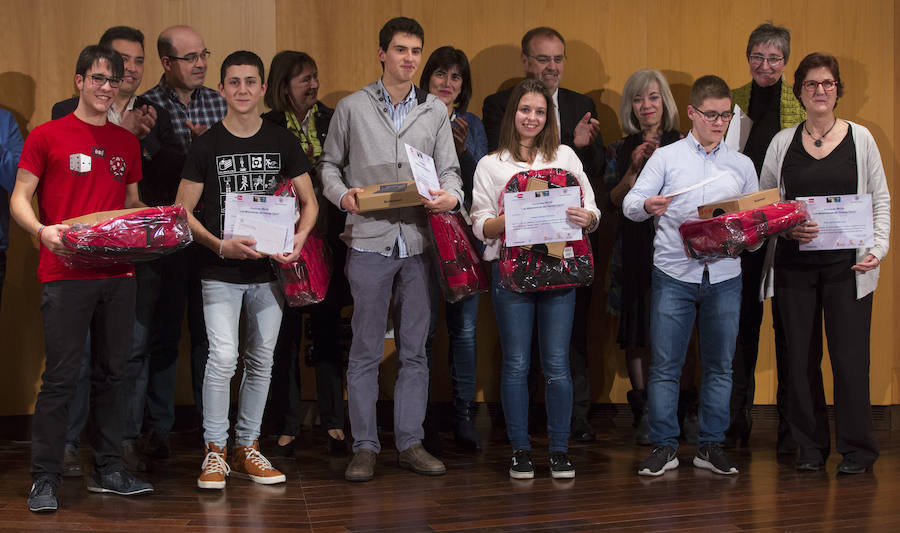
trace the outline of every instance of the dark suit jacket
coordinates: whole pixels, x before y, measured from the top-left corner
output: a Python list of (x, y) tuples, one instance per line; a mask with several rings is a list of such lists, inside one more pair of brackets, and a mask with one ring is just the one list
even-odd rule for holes
[[(139, 183), (140, 198), (146, 205), (173, 205), (180, 180), (185, 158), (181, 151), (176, 135), (172, 127), (170, 116), (168, 112), (139, 95), (135, 101), (135, 107), (149, 105), (155, 108), (157, 113), (157, 122), (144, 139), (140, 141), (142, 153), (142, 179)], [(51, 118), (55, 120), (75, 111), (79, 99), (75, 97), (57, 103), (52, 107)]]
[[(590, 112), (593, 117), (597, 117), (595, 104), (592, 99), (585, 95), (560, 87), (558, 96), (560, 120), (561, 143), (571, 147), (577, 154), (596, 194), (601, 190), (602, 178), (605, 166), (605, 151), (600, 133), (592, 145), (582, 148), (575, 148), (574, 143), (574, 130), (576, 125), (586, 113)], [(487, 136), (489, 152), (496, 151), (499, 141), (500, 127), (509, 99), (512, 88), (487, 96), (483, 103), (483, 121)]]

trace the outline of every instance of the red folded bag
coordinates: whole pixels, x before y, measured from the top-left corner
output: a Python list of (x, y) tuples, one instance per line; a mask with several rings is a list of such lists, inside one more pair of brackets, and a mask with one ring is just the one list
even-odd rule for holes
[[(504, 234), (501, 239), (501, 245), (499, 267), (500, 278), (498, 282), (503, 288), (517, 292), (528, 292), (559, 289), (590, 285), (593, 280), (593, 257), (590, 244), (584, 233), (580, 240), (566, 242), (563, 257), (559, 258), (548, 254), (546, 244), (533, 245), (529, 248), (515, 246), (506, 247)], [(525, 191), (530, 178), (546, 182), (548, 188), (581, 186), (576, 177), (565, 169), (547, 169), (523, 171), (513, 176), (500, 194), (499, 200), (500, 212), (504, 214), (503, 193)]]
[[(320, 303), (326, 296), (331, 277), (331, 252), (319, 233), (318, 229), (314, 228), (308, 235), (297, 261), (285, 264), (272, 261), (275, 266), (279, 281), (282, 287), (286, 301), (290, 307), (300, 307)], [(280, 196), (296, 196), (290, 181), (286, 181), (275, 190), (274, 194)]]
[(474, 294), (487, 291), (489, 283), (481, 264), (480, 257), (474, 245), (475, 239), (470, 227), (465, 221), (461, 213), (445, 213), (429, 215), (429, 221), (432, 228), (436, 253), (440, 268), (442, 293), (447, 302), (454, 303)]
[(679, 229), (687, 256), (696, 259), (710, 259), (726, 257), (736, 257), (744, 250), (754, 246), (766, 238), (783, 232), (806, 221), (809, 217), (805, 202), (799, 201), (779, 202), (760, 208), (731, 213), (708, 219), (690, 219), (681, 224)]
[(117, 264), (142, 262), (152, 260), (185, 247), (193, 241), (185, 211), (181, 205), (148, 208), (119, 216), (91, 225), (75, 223), (59, 235), (63, 245), (76, 253), (66, 256), (61, 256), (63, 263), (70, 268), (99, 268)]

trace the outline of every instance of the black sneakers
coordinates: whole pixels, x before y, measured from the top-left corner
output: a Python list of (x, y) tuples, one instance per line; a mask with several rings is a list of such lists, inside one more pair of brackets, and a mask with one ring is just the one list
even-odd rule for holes
[(638, 475), (649, 476), (659, 476), (669, 470), (675, 469), (680, 465), (674, 449), (669, 446), (658, 446), (654, 447), (649, 457), (638, 466)]
[(715, 473), (725, 475), (733, 475), (738, 473), (737, 467), (726, 455), (721, 443), (709, 443), (699, 447), (696, 455), (693, 460), (693, 465), (698, 468), (706, 469)]
[(575, 477), (575, 469), (565, 452), (556, 451), (550, 453), (549, 464), (550, 462), (551, 477), (555, 479), (571, 479)]
[(57, 489), (58, 484), (53, 478), (43, 477), (34, 482), (27, 499), (28, 507), (31, 512), (42, 513), (54, 512), (58, 510)]
[(110, 493), (125, 496), (131, 496), (152, 493), (154, 489), (151, 484), (135, 478), (125, 470), (121, 470), (105, 474), (101, 474), (95, 470), (89, 478), (87, 485), (87, 490), (91, 492), (100, 493)]
[(510, 478), (515, 479), (534, 479), (534, 466), (528, 450), (521, 449), (523, 450), (516, 450), (513, 454), (510, 465), (509, 474)]

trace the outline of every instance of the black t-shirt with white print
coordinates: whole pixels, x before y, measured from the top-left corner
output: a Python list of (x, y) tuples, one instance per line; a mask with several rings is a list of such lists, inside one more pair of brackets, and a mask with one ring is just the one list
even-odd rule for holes
[[(192, 143), (182, 174), (182, 178), (204, 184), (199, 220), (209, 232), (222, 239), (225, 214), (226, 192), (242, 192), (250, 194), (271, 194), (277, 181), (296, 177), (309, 171), (311, 167), (296, 138), (286, 129), (268, 121), (263, 121), (259, 131), (251, 137), (243, 138), (231, 134), (220, 121)], [(222, 259), (214, 252), (204, 247), (203, 262), (200, 268), (201, 278), (234, 283), (262, 283), (274, 280), (274, 273), (267, 259), (251, 260)]]

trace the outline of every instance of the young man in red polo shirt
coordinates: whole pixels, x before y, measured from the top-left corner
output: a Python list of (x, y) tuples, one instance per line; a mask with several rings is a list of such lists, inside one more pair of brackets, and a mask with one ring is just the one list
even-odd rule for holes
[[(137, 183), (141, 178), (141, 154), (137, 138), (130, 132), (107, 121), (107, 112), (123, 79), (123, 59), (117, 51), (94, 45), (82, 50), (76, 66), (75, 82), (81, 97), (74, 113), (35, 128), (25, 141), (10, 205), (12, 214), (20, 226), (41, 242), (38, 280), (43, 284), (41, 307), (44, 327), (46, 364), (32, 422), (32, 486), (27, 503), (33, 512), (52, 512), (58, 508), (56, 492), (61, 479), (68, 407), (76, 388), (86, 337), (90, 330), (93, 345), (90, 435), (95, 469), (87, 484), (88, 491), (133, 495), (153, 492), (153, 486), (131, 476), (121, 464), (120, 451), (124, 417), (122, 386), (132, 339), (135, 305), (134, 269), (129, 263), (102, 268), (69, 268), (59, 258), (69, 253), (59, 236), (68, 226), (61, 221), (93, 212), (141, 206)], [(36, 192), (40, 216), (34, 213), (30, 202)]]

